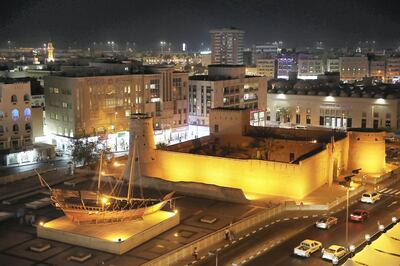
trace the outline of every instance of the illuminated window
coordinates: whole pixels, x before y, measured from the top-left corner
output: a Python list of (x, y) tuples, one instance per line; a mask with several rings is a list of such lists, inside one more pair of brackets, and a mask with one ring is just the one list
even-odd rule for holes
[(24, 114), (25, 118), (30, 118), (31, 116), (31, 112), (30, 108), (25, 108), (24, 110)]
[(4, 112), (2, 111), (0, 111), (0, 119), (4, 118)]
[(18, 109), (13, 109), (11, 112), (11, 117), (14, 121), (18, 120), (19, 116), (19, 112)]

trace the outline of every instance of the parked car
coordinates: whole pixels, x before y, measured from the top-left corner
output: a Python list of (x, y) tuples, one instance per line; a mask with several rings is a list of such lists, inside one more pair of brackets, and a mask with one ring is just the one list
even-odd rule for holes
[(330, 260), (331, 261), (338, 260), (344, 256), (347, 252), (346, 248), (343, 247), (338, 245), (331, 245), (330, 247), (326, 249), (322, 249), (322, 259)]
[(360, 222), (364, 221), (368, 218), (369, 214), (367, 211), (358, 209), (358, 210), (353, 211), (350, 215), (350, 217), (349, 217), (351, 221), (360, 221)]
[(318, 220), (315, 224), (317, 228), (324, 229), (328, 229), (332, 226), (337, 224), (338, 223), (338, 219), (335, 217), (332, 216), (328, 217), (324, 217)]
[(294, 254), (298, 256), (306, 257), (310, 257), (312, 253), (316, 252), (317, 251), (322, 248), (322, 243), (314, 240), (306, 239), (300, 243), (300, 245), (295, 248), (294, 249)]
[(370, 203), (372, 204), (379, 200), (380, 200), (381, 197), (379, 193), (375, 192), (366, 192), (365, 194), (364, 192), (361, 198), (361, 202), (366, 203)]

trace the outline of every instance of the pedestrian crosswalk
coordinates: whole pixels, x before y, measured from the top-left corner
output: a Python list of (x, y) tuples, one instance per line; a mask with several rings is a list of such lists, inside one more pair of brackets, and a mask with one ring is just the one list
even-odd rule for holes
[(400, 189), (392, 189), (388, 188), (384, 188), (378, 191), (378, 192), (382, 194), (391, 195), (400, 196)]

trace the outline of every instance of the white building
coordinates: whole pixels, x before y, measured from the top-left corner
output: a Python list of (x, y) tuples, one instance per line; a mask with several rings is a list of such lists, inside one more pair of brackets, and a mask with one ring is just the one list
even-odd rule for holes
[(324, 74), (324, 67), (323, 60), (318, 58), (306, 57), (299, 57), (298, 62), (298, 78), (301, 79), (317, 79), (318, 75)]
[(398, 106), (399, 102), (394, 88), (389, 88), (382, 90), (378, 87), (369, 87), (364, 89), (347, 87), (337, 88), (333, 88), (321, 87), (317, 89), (304, 86), (296, 86), (289, 88), (282, 86), (274, 86), (268, 91), (267, 102), (267, 120), (276, 125), (283, 123), (297, 124), (301, 125), (334, 128), (347, 128), (351, 127), (360, 128), (384, 128), (395, 131), (398, 130), (398, 120), (400, 117)]
[(339, 59), (335, 58), (330, 58), (332, 59), (327, 59), (327, 72), (340, 72), (339, 61)]

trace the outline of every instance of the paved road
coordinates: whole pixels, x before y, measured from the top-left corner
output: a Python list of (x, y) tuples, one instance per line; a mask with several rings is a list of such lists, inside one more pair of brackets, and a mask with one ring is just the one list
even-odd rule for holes
[(62, 159), (57, 158), (57, 160), (48, 162), (41, 162), (33, 164), (17, 166), (5, 167), (1, 167), (0, 170), (0, 176), (5, 176), (23, 172), (30, 171), (34, 169), (43, 168), (62, 167), (67, 165), (67, 164), (71, 159), (67, 157), (63, 157)]
[[(249, 262), (245, 265), (266, 265), (266, 261), (270, 265), (332, 265), (332, 262), (324, 261), (320, 258), (320, 253), (313, 254), (310, 258), (305, 259), (292, 255), (293, 248), (305, 239), (313, 239), (322, 242), (325, 248), (332, 244), (336, 244), (346, 246), (352, 244), (357, 245), (363, 241), (366, 233), (372, 235), (378, 231), (378, 222), (387, 226), (391, 221), (392, 216), (396, 215), (400, 216), (400, 199), (390, 195), (384, 195), (380, 201), (372, 205), (365, 204), (360, 202), (351, 207), (349, 211), (359, 208), (370, 211), (370, 218), (366, 221), (362, 223), (349, 223), (349, 243), (346, 245), (345, 236), (345, 211), (341, 211), (337, 216), (339, 219), (339, 224), (333, 227), (329, 230), (319, 230), (314, 227), (311, 227), (287, 241), (277, 246), (266, 253), (262, 254)], [(395, 189), (400, 189), (398, 184)]]

